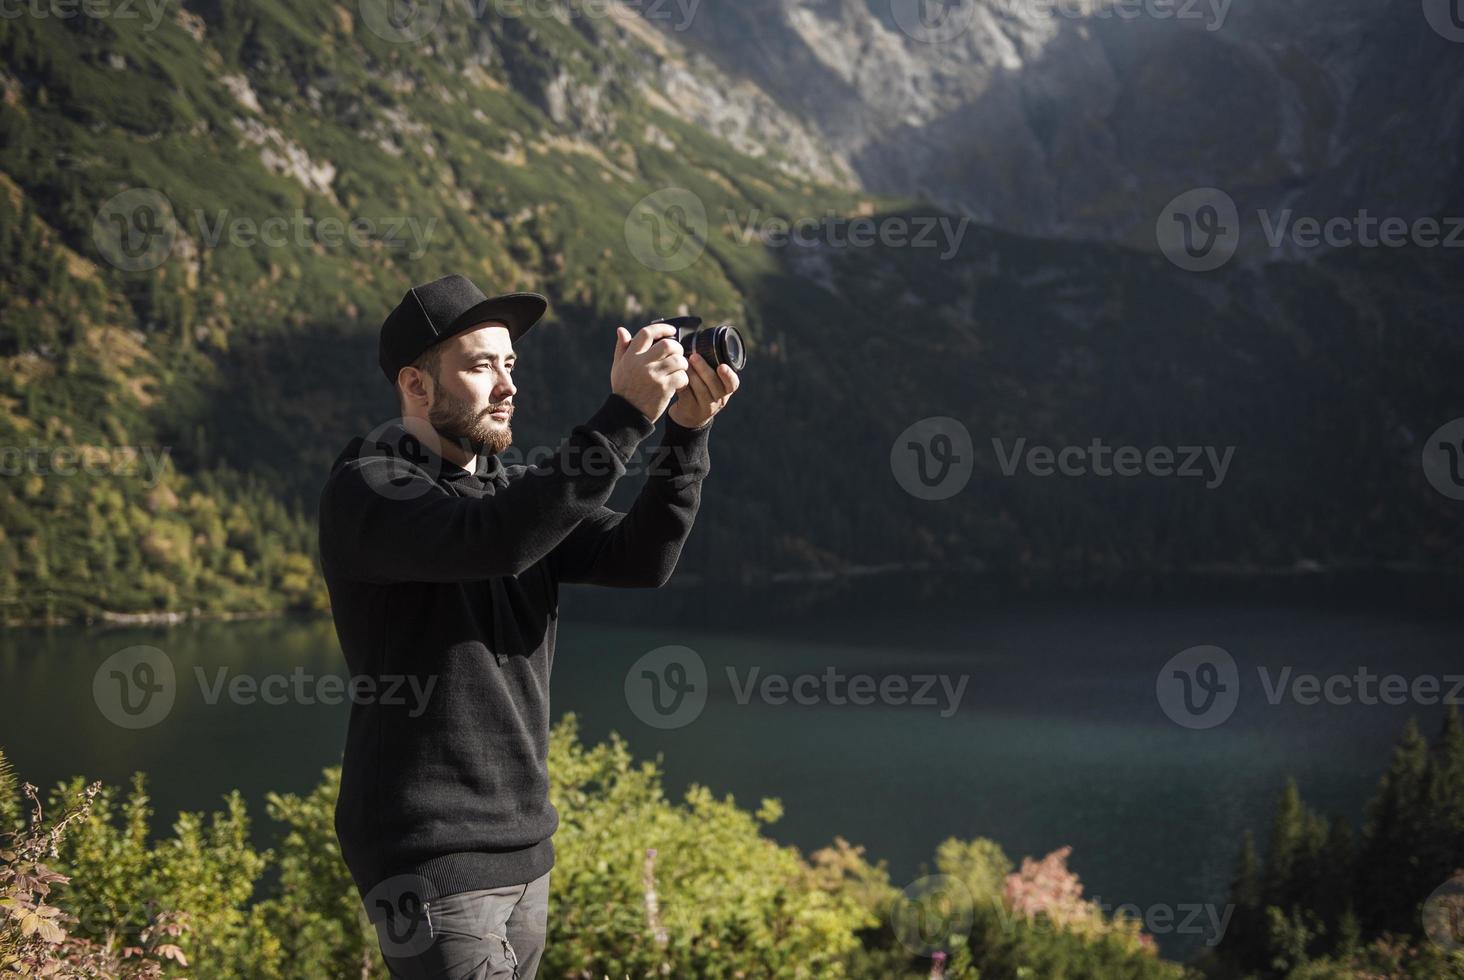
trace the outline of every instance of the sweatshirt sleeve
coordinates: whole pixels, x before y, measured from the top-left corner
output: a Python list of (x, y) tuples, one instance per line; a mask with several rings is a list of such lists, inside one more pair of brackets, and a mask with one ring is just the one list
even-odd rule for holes
[(550, 555), (549, 565), (559, 581), (619, 587), (661, 587), (671, 578), (699, 507), (702, 484), (710, 468), (708, 444), (711, 424), (690, 430), (667, 417), (662, 442), (651, 458), (645, 484), (627, 514), (602, 507), (571, 532)]
[(371, 583), (468, 581), (520, 574), (550, 553), (577, 525), (601, 510), (639, 443), (654, 431), (654, 424), (624, 398), (613, 393), (588, 421), (575, 427), (554, 456), (534, 466), (494, 494), (476, 498), (450, 495), (419, 467), (385, 456), (364, 455), (339, 466), (327, 483), (321, 499), (321, 560), (344, 578)]

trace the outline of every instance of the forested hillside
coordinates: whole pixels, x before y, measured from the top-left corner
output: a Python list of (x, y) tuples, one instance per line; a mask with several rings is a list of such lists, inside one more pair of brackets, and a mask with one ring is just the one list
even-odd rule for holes
[[(867, 195), (792, 115), (620, 7), (566, 5), (553, 15), (469, 17), (453, 4), (422, 39), (393, 38), (357, 6), (216, 0), (167, 8), (163, 20), (23, 17), (0, 20), (0, 445), (0, 608), (8, 621), (154, 611), (254, 612), (323, 605), (313, 554), (315, 496), (329, 462), (350, 437), (390, 417), (390, 394), (374, 363), (379, 320), (411, 283), (462, 271), (490, 292), (534, 288), (552, 297), (550, 320), (521, 346), (518, 445), (552, 444), (604, 398), (614, 328), (682, 309), (745, 327), (753, 347), (741, 394), (716, 425), (711, 482), (682, 573), (727, 582), (903, 562), (937, 568), (979, 563), (1025, 582), (1207, 567), (1458, 566), (1460, 530), (1418, 466), (1422, 438), (1464, 409), (1448, 382), (1462, 366), (1457, 260), (1445, 250), (1356, 250), (1311, 263), (1236, 264), (1215, 274), (1186, 273), (1151, 252), (1015, 236), (966, 223), (923, 203)], [(1006, 476), (1003, 457), (1016, 445), (1085, 446), (1097, 438), (1110, 445), (1234, 448), (1225, 480)], [(904, 429), (932, 415), (958, 419), (973, 435), (974, 477), (945, 501), (916, 500), (891, 474), (891, 447)], [(850, 246), (847, 220), (860, 215), (888, 230), (897, 216), (930, 235)], [(798, 245), (775, 233), (774, 218), (823, 226)]]

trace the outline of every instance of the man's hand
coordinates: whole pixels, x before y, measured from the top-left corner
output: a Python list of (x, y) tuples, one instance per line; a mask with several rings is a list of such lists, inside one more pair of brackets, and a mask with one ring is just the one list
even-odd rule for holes
[(676, 327), (665, 323), (655, 323), (641, 329), (634, 337), (623, 327), (617, 328), (617, 338), (611, 374), (611, 390), (627, 400), (652, 422), (656, 421), (665, 410), (673, 395), (688, 384), (688, 363), (680, 343), (675, 339)]
[(727, 403), (740, 384), (740, 377), (730, 365), (721, 364), (715, 372), (699, 353), (692, 353), (689, 364), (688, 384), (679, 391), (669, 413), (669, 419), (687, 428), (698, 428), (707, 424)]

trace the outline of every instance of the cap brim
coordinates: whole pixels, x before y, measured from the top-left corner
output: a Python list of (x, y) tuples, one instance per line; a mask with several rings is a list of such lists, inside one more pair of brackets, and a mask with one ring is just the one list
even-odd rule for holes
[(438, 339), (442, 340), (487, 321), (499, 321), (506, 325), (512, 339), (516, 341), (538, 322), (547, 310), (548, 300), (543, 295), (531, 292), (518, 292), (492, 297), (462, 313)]

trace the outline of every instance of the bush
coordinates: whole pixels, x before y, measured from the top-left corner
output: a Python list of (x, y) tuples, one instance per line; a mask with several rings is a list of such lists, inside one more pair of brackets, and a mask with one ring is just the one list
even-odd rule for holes
[(47, 822), (34, 786), (27, 784), (21, 789), (33, 808), (29, 826), (20, 825), (14, 775), (0, 752), (0, 818), (6, 831), (0, 834), (5, 846), (0, 847), (0, 974), (21, 976), (98, 977), (149, 980), (163, 976), (169, 964), (187, 965), (187, 958), (173, 941), (185, 934), (184, 916), (163, 911), (137, 930), (135, 944), (125, 945), (116, 931), (109, 930), (104, 941), (97, 942), (69, 932), (80, 920), (53, 901), (52, 889), (66, 884), (70, 880), (41, 861), (56, 856), (69, 831), (86, 820), (102, 787), (96, 782), (73, 795), (59, 817)]
[[(939, 888), (907, 895), (891, 886), (887, 870), (841, 839), (807, 858), (763, 835), (782, 813), (777, 801), (765, 799), (753, 813), (694, 785), (679, 803), (665, 798), (658, 764), (635, 760), (618, 735), (595, 747), (580, 744), (575, 717), (569, 716), (551, 733), (551, 793), (560, 813), (544, 977), (930, 977), (937, 951), (949, 977), (1018, 976), (1171, 980), (1181, 969), (1158, 958), (1131, 923), (1108, 920), (1085, 902), (1061, 852), (1017, 871), (992, 841), (946, 841), (936, 855)], [(308, 795), (270, 794), (266, 812), (282, 829), (275, 849), (259, 851), (250, 844), (250, 820), (237, 792), (216, 813), (180, 813), (166, 838), (150, 841), (151, 810), (144, 776), (135, 775), (127, 795), (74, 779), (51, 794), (58, 821), (47, 829), (39, 812), (0, 865), (6, 919), (0, 937), (0, 962), (71, 969), (62, 975), (121, 977), (176, 975), (183, 963), (194, 980), (246, 976), (263, 980), (344, 976), (385, 979), (387, 974), (336, 841), (333, 818), (340, 771), (332, 768)], [(895, 926), (910, 917), (953, 924), (931, 949), (912, 948)], [(0, 820), (7, 827), (19, 822), (15, 786), (0, 757)], [(1059, 905), (1037, 900), (1050, 892), (1065, 896)], [(38, 863), (47, 847), (54, 850), (51, 866)], [(953, 902), (968, 914), (951, 916)]]

